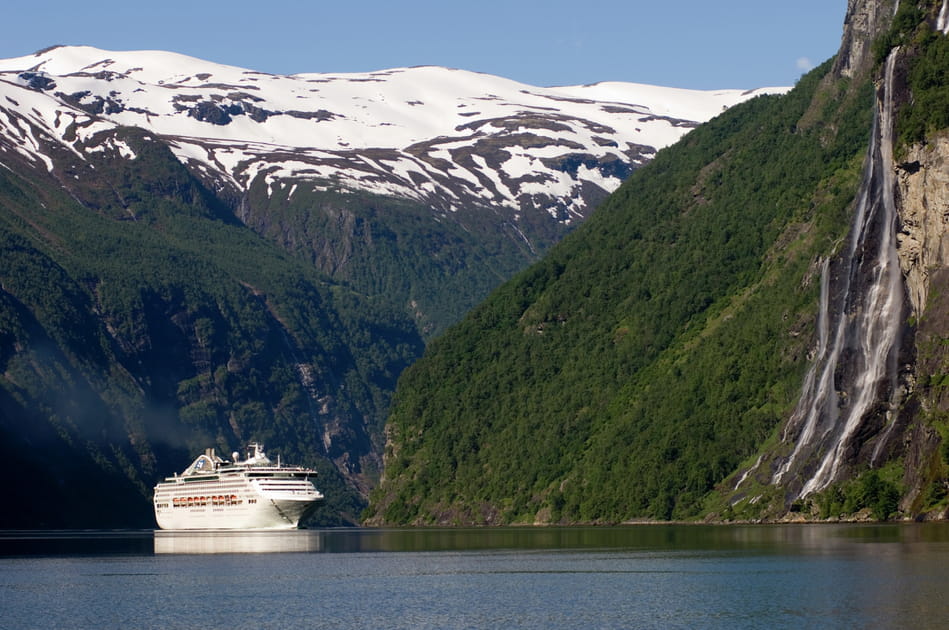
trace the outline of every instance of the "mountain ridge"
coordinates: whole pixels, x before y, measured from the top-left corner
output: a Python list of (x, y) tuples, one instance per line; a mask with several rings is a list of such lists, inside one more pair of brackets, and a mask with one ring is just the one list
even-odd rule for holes
[[(353, 74), (271, 75), (158, 51), (110, 52), (88, 47), (57, 47), (0, 63), (0, 152), (14, 152), (48, 170), (54, 167), (43, 146), (55, 145), (78, 155), (108, 149), (134, 160), (128, 147), (108, 135), (120, 126), (142, 127), (168, 146), (203, 184), (227, 203), (239, 219), (315, 263), (325, 272), (372, 294), (380, 283), (390, 288), (385, 296), (414, 317), (429, 338), (455, 320), (498, 282), (537, 257), (581, 221), (634, 170), (651, 159), (656, 149), (674, 142), (699, 123), (742, 100), (787, 89), (700, 91), (622, 83), (540, 88), (489, 75), (430, 66)], [(437, 270), (420, 272), (407, 288), (396, 270), (381, 279), (368, 261), (342, 253), (359, 235), (340, 231), (340, 225), (392, 234), (391, 216), (412, 214), (399, 220), (423, 221), (449, 248), (435, 257), (459, 260), (443, 287)], [(312, 203), (318, 203), (327, 216), (318, 220), (321, 237), (311, 238), (316, 226), (299, 226), (300, 214), (313, 218)], [(387, 256), (418, 259), (393, 236)], [(466, 297), (452, 308), (442, 295)], [(333, 217), (350, 217), (332, 227)]]
[[(459, 203), (493, 204), (522, 212), (527, 208), (519, 196), (536, 197), (538, 177), (558, 190), (539, 199), (563, 198), (564, 221), (588, 208), (577, 187), (586, 181), (611, 193), (623, 177), (610, 172), (618, 161), (633, 167), (683, 135), (684, 131), (739, 101), (774, 90), (696, 91), (617, 83), (542, 89), (489, 75), (429, 66), (340, 75), (323, 74), (271, 75), (164, 52), (113, 52), (84, 47), (59, 47), (24, 57), (0, 60), (0, 75), (10, 91), (18, 85), (51, 96), (54, 103), (31, 108), (44, 112), (44, 129), (54, 137), (101, 128), (74, 110), (114, 124), (137, 126), (168, 137), (175, 155), (216, 179), (217, 187), (245, 191), (262, 170), (268, 182), (289, 177), (318, 181), (331, 179), (355, 189), (423, 201), (440, 213), (456, 211)], [(454, 159), (454, 145), (476, 144), (480, 137), (493, 138), (509, 154), (507, 169), (470, 161), (470, 151)], [(584, 157), (566, 180), (543, 162), (578, 153)], [(490, 192), (468, 190), (465, 194), (444, 184), (450, 178), (465, 180)], [(377, 154), (355, 155), (355, 150), (375, 150)], [(575, 140), (559, 139), (565, 131)]]
[(550, 250), (544, 259), (495, 291), (465, 319), (434, 342), (401, 379), (389, 419), (385, 477), (372, 496), (368, 521), (381, 525), (614, 523), (642, 520), (798, 520), (946, 518), (949, 481), (946, 404), (946, 300), (936, 285), (945, 279), (945, 178), (949, 0), (850, 0), (840, 54), (803, 78), (789, 94), (744, 102), (689, 134), (630, 177), (583, 225)]

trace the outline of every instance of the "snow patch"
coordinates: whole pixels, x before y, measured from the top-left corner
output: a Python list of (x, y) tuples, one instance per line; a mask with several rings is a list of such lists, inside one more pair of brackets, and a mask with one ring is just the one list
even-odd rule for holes
[[(649, 159), (655, 151), (679, 140), (692, 126), (758, 94), (783, 92), (787, 89), (698, 91), (616, 82), (548, 88), (531, 86), (500, 77), (432, 66), (390, 69), (371, 73), (271, 75), (161, 51), (105, 51), (90, 47), (60, 47), (23, 57), (0, 60), (0, 97), (0, 134), (20, 153), (52, 169), (52, 161), (42, 152), (46, 136), (79, 155), (108, 148), (135, 160), (134, 150), (112, 136), (96, 148), (90, 138), (120, 126), (140, 127), (168, 145), (179, 160), (217, 181), (243, 192), (263, 173), (270, 194), (281, 181), (293, 180), (292, 197), (300, 180), (312, 180), (314, 189), (324, 189), (328, 180), (345, 187), (427, 203), (441, 212), (453, 212), (472, 203), (519, 211), (525, 195), (557, 200), (550, 214), (561, 216), (564, 208), (580, 217), (586, 210), (580, 191), (585, 181), (610, 192), (619, 185), (619, 178), (606, 176), (587, 159), (570, 174), (551, 165), (580, 154), (601, 163), (615, 160), (641, 162)], [(42, 73), (43, 80), (34, 82), (20, 76), (25, 72)]]

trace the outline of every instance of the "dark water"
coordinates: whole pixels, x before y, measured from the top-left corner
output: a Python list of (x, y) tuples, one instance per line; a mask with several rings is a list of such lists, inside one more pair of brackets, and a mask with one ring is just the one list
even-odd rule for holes
[(12, 532), (0, 532), (0, 627), (9, 628), (653, 628), (949, 628), (949, 524), (742, 526), (641, 526), (617, 528), (486, 529), (474, 530), (321, 530), (280, 533)]

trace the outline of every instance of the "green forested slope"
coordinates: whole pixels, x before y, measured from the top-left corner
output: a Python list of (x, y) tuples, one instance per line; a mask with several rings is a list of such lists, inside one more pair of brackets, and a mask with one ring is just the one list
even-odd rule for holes
[(847, 231), (847, 208), (854, 193), (872, 118), (872, 87), (829, 78), (829, 64), (809, 74), (788, 96), (757, 98), (700, 127), (634, 175), (589, 220), (542, 261), (503, 286), (456, 327), (430, 345), (425, 357), (402, 375), (390, 420), (385, 481), (371, 499), (370, 522), (398, 523), (609, 522), (637, 518), (679, 518), (699, 514), (709, 491), (759, 448), (794, 403), (811, 342), (819, 281), (818, 258), (830, 254)]
[[(341, 190), (327, 182), (327, 190), (314, 190), (313, 181), (299, 186), (285, 181), (273, 191), (261, 175), (250, 191), (246, 205), (249, 213), (242, 219), (255, 230), (325, 273), (411, 316), (425, 338), (433, 338), (487, 296), (494, 288), (539, 257), (511, 227), (498, 226), (496, 212), (488, 208), (464, 208), (450, 221), (433, 220), (432, 209), (424, 204), (357, 191)], [(563, 235), (563, 228), (530, 225), (540, 250)]]
[(421, 352), (422, 343), (410, 320), (335, 283), (243, 226), (183, 168), (167, 148), (136, 130), (123, 130), (121, 139), (137, 153), (133, 161), (101, 151), (87, 164), (65, 152), (57, 157), (55, 176), (10, 159), (0, 171), (0, 455), (16, 483), (4, 485), (0, 501), (18, 508), (2, 511), (0, 527), (151, 526), (150, 488), (159, 477), (182, 470), (203, 449), (213, 445), (226, 455), (254, 439), (287, 461), (315, 466), (322, 474), (318, 484), (329, 498), (320, 521), (333, 524), (356, 517), (363, 503), (359, 490), (378, 473), (377, 453), (388, 399), (400, 370)]

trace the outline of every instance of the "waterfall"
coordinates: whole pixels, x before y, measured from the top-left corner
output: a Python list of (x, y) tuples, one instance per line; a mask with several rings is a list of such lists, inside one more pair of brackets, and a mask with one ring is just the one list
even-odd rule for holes
[(937, 29), (945, 35), (949, 35), (949, 0), (944, 0), (937, 21)]
[(895, 409), (898, 394), (897, 355), (905, 302), (903, 285), (896, 248), (896, 227), (895, 180), (892, 155), (893, 117), (892, 88), (896, 54), (894, 49), (887, 61), (880, 103), (875, 112), (873, 131), (857, 200), (848, 248), (831, 267), (830, 261), (823, 261), (818, 322), (818, 345), (815, 360), (805, 379), (800, 400), (788, 423), (782, 440), (794, 444), (792, 452), (774, 474), (771, 482), (779, 483), (790, 473), (795, 473), (803, 484), (799, 497), (824, 489), (835, 480), (841, 468), (859, 445), (853, 443), (854, 437), (867, 419), (871, 407), (886, 401), (888, 417)]

